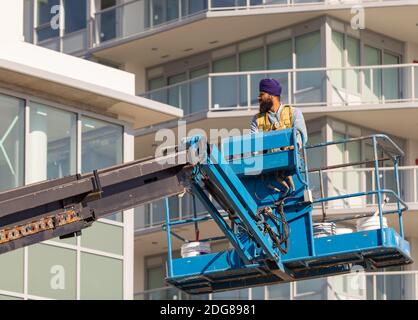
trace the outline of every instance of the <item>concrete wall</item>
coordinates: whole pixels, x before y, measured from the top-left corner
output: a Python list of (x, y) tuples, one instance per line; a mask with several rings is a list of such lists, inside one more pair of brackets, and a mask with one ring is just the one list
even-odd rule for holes
[(418, 140), (415, 140), (409, 139), (406, 144), (405, 165), (410, 166), (417, 164), (415, 162), (417, 158), (418, 160)]
[(418, 237), (416, 236), (412, 237), (407, 237), (408, 242), (409, 240), (411, 251), (411, 255), (414, 260), (414, 263), (406, 266), (405, 267), (406, 270), (418, 270), (418, 262), (417, 264), (418, 256)]
[(23, 32), (23, 0), (1, 0), (0, 5), (0, 40), (3, 44), (6, 41), (24, 41)]
[(403, 62), (406, 63), (411, 63), (415, 60), (418, 61), (418, 43), (407, 42), (405, 45), (405, 58)]
[(9, 62), (38, 69), (42, 72), (49, 72), (59, 76), (70, 78), (76, 80), (83, 81), (91, 85), (101, 86), (129, 94), (135, 95), (135, 75), (96, 63), (68, 55), (23, 42), (10, 41), (5, 44), (1, 38), (2, 44), (0, 55), (0, 59)]
[(127, 72), (129, 72), (135, 74), (135, 90), (136, 94), (139, 94), (145, 92), (146, 88), (146, 71), (144, 67), (138, 64), (131, 62), (126, 62), (123, 68)]
[(144, 291), (145, 289), (145, 263), (144, 256), (140, 254), (139, 253), (137, 249), (136, 252), (134, 259), (134, 291), (135, 293)]

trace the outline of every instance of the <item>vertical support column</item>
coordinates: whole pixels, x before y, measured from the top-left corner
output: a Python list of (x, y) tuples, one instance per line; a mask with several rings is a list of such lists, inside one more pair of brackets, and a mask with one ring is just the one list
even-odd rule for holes
[(94, 33), (95, 35), (95, 21), (94, 17), (95, 11), (95, 5), (94, 0), (87, 0), (87, 10), (86, 14), (87, 24), (87, 46), (89, 49), (93, 47), (95, 42)]
[(415, 294), (414, 299), (417, 300), (418, 298), (418, 274), (416, 271), (414, 274), (414, 292)]
[[(123, 276), (124, 300), (132, 300), (134, 296), (134, 208), (123, 211), (124, 238), (123, 251), (124, 260), (123, 269)], [(125, 126), (123, 136), (123, 162), (129, 162), (134, 160), (134, 137), (131, 126)]]
[(166, 216), (166, 226), (168, 249), (167, 255), (168, 253), (167, 268), (167, 275), (168, 277), (172, 277), (173, 273), (172, 260), (172, 253), (171, 234), (170, 220), (169, 211), (169, 202), (168, 198), (165, 198)]
[[(374, 160), (375, 173), (375, 177), (377, 192), (378, 209), (379, 213), (380, 229), (384, 228), (383, 227), (383, 216), (382, 209), (381, 196), (380, 177), (380, 173), (378, 163), (377, 145), (377, 141), (375, 136), (373, 136), (372, 140), (373, 140)], [(380, 231), (380, 238), (382, 244), (383, 242), (383, 233), (381, 229)]]
[(212, 77), (210, 73), (208, 76), (208, 110), (211, 111), (212, 107)]
[(27, 169), (26, 180), (26, 184), (42, 181), (47, 179), (47, 151), (48, 147), (47, 126), (47, 110), (41, 106), (31, 106), (31, 111), (27, 110), (26, 115), (30, 121), (28, 140)]
[(32, 43), (35, 44), (39, 41), (38, 40), (36, 29), (38, 22), (37, 18), (38, 14), (38, 1), (33, 1), (33, 25), (32, 23), (33, 28), (32, 39)]
[(65, 9), (63, 0), (60, 0), (59, 22), (59, 38), (60, 48), (60, 52), (63, 52), (63, 38), (65, 34)]
[[(330, 48), (332, 41), (332, 32), (329, 19), (326, 17), (321, 28), (321, 32), (322, 48), (321, 47), (322, 55), (322, 67), (328, 68), (331, 64), (331, 59)], [(323, 87), (323, 97), (325, 98), (324, 105), (327, 106), (331, 106), (332, 102), (332, 98), (333, 90), (332, 91), (331, 74), (327, 69), (325, 72), (325, 83)]]
[[(400, 208), (400, 203), (398, 199), (397, 201), (397, 205), (399, 220), (400, 235), (403, 239), (404, 237), (403, 218), (403, 213), (401, 209)], [(396, 185), (396, 193), (399, 198), (400, 198), (400, 194), (399, 177), (398, 158), (396, 158), (396, 160), (394, 164), (395, 175)]]
[(414, 168), (413, 171), (413, 189), (414, 193), (413, 196), (414, 202), (417, 202), (418, 201), (417, 197), (418, 197), (417, 178), (417, 174), (418, 172), (416, 168)]
[(416, 82), (415, 75), (415, 67), (413, 64), (411, 67), (411, 82), (410, 80), (411, 84), (411, 101), (415, 101), (415, 80)]
[(251, 74), (247, 74), (246, 78), (247, 80), (247, 106), (248, 110), (251, 110)]

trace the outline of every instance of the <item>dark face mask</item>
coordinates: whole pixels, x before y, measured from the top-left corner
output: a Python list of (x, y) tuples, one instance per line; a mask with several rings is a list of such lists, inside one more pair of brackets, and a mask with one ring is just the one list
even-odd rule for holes
[(263, 100), (259, 102), (259, 112), (262, 113), (268, 112), (273, 106), (273, 101), (271, 97), (264, 99)]

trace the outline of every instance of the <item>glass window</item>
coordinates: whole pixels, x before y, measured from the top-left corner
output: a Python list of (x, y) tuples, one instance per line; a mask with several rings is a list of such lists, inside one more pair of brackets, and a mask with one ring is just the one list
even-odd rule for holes
[(32, 102), (30, 108), (29, 157), (30, 161), (26, 180), (30, 183), (50, 179), (60, 178), (66, 176), (76, 173), (76, 157), (77, 153), (76, 149), (76, 129), (77, 119), (75, 114)]
[(117, 0), (101, 0), (101, 10), (102, 10), (115, 6), (117, 4)]
[(182, 0), (182, 14), (183, 16), (193, 14), (204, 10), (207, 9), (207, 1), (209, 0)]
[[(296, 68), (313, 68), (321, 66), (321, 39), (319, 30), (311, 33), (296, 37), (295, 41), (296, 63)], [(325, 72), (321, 71), (305, 71), (296, 73), (296, 85), (297, 95), (295, 98), (296, 103), (311, 102), (323, 102), (322, 93), (325, 82)]]
[(311, 33), (296, 37), (295, 49), (296, 51), (296, 68), (306, 68), (321, 67), (321, 46), (320, 48), (321, 42), (319, 30)]
[[(340, 33), (341, 32), (332, 31), (331, 55), (331, 67), (337, 67), (337, 68), (345, 66), (344, 59), (344, 34)], [(338, 88), (344, 88), (344, 75), (342, 70), (335, 70), (331, 72), (332, 76), (332, 84)]]
[(162, 88), (161, 90), (158, 90), (147, 95), (145, 97), (150, 99), (164, 103), (167, 103), (167, 89), (162, 87), (166, 86), (165, 80), (163, 76), (157, 78), (151, 79), (148, 82), (148, 90), (151, 91)]
[[(360, 65), (360, 42), (358, 39), (354, 38), (348, 36), (346, 44), (347, 54), (347, 67), (352, 67)], [(346, 86), (349, 92), (353, 92), (358, 93), (360, 92), (360, 70), (347, 70)]]
[(81, 242), (81, 246), (87, 248), (108, 252), (116, 254), (123, 255), (123, 227), (116, 226), (100, 222), (96, 222), (90, 227), (82, 230)]
[(163, 265), (159, 266), (147, 268), (147, 290), (155, 289), (165, 287), (166, 285), (164, 280), (165, 276), (165, 269)]
[[(155, 201), (148, 205), (146, 205), (143, 211), (144, 217), (143, 219), (141, 218), (144, 222), (145, 227), (152, 225), (156, 225), (158, 224), (165, 223), (166, 218), (166, 214), (165, 199), (160, 199), (162, 200)], [(175, 220), (179, 218), (179, 199), (176, 195), (172, 197), (169, 197), (169, 204), (170, 220)], [(152, 210), (152, 215), (151, 213)]]
[(292, 69), (292, 42), (289, 38), (289, 40), (282, 41), (277, 43), (270, 44), (267, 48), (268, 69)]
[[(371, 100), (367, 102), (371, 102), (375, 101), (381, 97), (381, 76), (382, 74), (381, 69), (375, 69), (369, 70), (365, 69), (365, 84), (364, 93), (369, 100)], [(381, 52), (379, 49), (368, 46), (364, 46), (364, 63), (367, 67), (367, 65), (381, 65)]]
[[(264, 60), (264, 48), (258, 48), (249, 51), (240, 53), (239, 58), (239, 67), (240, 71), (252, 71), (263, 70), (265, 69)], [(250, 76), (251, 86), (251, 104), (254, 105), (258, 104), (259, 84), (260, 80), (267, 76), (264, 74), (259, 74)], [(247, 99), (247, 76), (240, 76), (240, 105), (243, 106), (248, 104)]]
[(143, 228), (147, 227), (146, 222), (145, 224), (146, 216), (149, 215), (148, 205), (143, 205), (134, 208), (134, 230), (142, 229)]
[(249, 51), (240, 53), (239, 57), (240, 71), (248, 71), (263, 70), (264, 68), (264, 52), (263, 48), (258, 48)]
[(82, 122), (82, 173), (90, 172), (96, 169), (99, 169), (118, 164), (123, 163), (122, 151), (123, 153), (123, 129), (121, 126), (95, 119), (83, 117)]
[(0, 105), (1, 109), (0, 126), (0, 190), (4, 190), (20, 186), (24, 183), (23, 177), (24, 165), (24, 109), (25, 101), (4, 95), (0, 94)]
[(86, 28), (87, 18), (87, 1), (83, 0), (64, 0), (65, 23), (65, 33), (69, 33)]
[(308, 294), (307, 298), (310, 299), (314, 299), (318, 298), (321, 299), (325, 299), (326, 297), (328, 285), (328, 281), (325, 277), (325, 279), (315, 279), (299, 281), (296, 282), (296, 287), (297, 295), (299, 295), (304, 294), (302, 295)]
[(290, 287), (291, 283), (282, 283), (284, 284), (280, 284), (272, 285), (267, 287), (268, 293), (268, 299), (271, 300), (275, 299), (280, 300), (289, 300), (290, 298)]
[[(82, 161), (82, 173), (90, 172), (96, 169), (100, 169), (122, 163), (123, 161), (123, 127), (103, 121), (86, 117), (82, 117), (82, 149), (81, 153)], [(121, 221), (121, 214), (105, 217), (109, 219)]]
[(236, 60), (235, 56), (231, 56), (223, 58), (222, 58), (213, 62), (213, 71), (214, 73), (219, 72), (232, 72), (236, 71)]
[(265, 300), (265, 287), (263, 286), (259, 286), (261, 287), (255, 287), (251, 288), (252, 300)]
[[(293, 56), (292, 47), (292, 43), (291, 39), (283, 41), (277, 43), (271, 44), (267, 47), (267, 60), (268, 58), (267, 67), (269, 69), (292, 69), (293, 63), (292, 54)], [(281, 99), (283, 103), (288, 103), (288, 99), (289, 91), (288, 93), (289, 83), (289, 75), (287, 72), (285, 73), (269, 74), (268, 77), (278, 80), (282, 87), (282, 94)]]
[[(237, 90), (238, 82), (238, 76), (223, 76), (219, 77), (212, 77), (212, 84), (213, 90), (212, 94), (213, 106), (211, 107), (218, 108), (224, 108), (233, 107), (237, 105), (237, 100), (238, 94)], [(237, 70), (236, 57), (234, 56), (230, 56), (214, 61), (213, 64), (213, 73), (222, 72), (233, 72)]]
[[(383, 95), (386, 100), (394, 100), (401, 99), (400, 86), (400, 74), (403, 69), (397, 68), (392, 68), (388, 69), (383, 69)], [(385, 52), (383, 56), (383, 65), (396, 65), (400, 63), (400, 59), (399, 56), (393, 55), (389, 53)]]
[(179, 14), (179, 0), (166, 0), (166, 12), (167, 10), (166, 17), (166, 21), (170, 21), (178, 18)]
[[(309, 169), (322, 167), (324, 164), (324, 148), (317, 147), (319, 148), (307, 149), (307, 153), (308, 165)], [(309, 174), (309, 179), (310, 187), (312, 191), (315, 199), (321, 197), (320, 188), (320, 181), (318, 172), (313, 172)], [(318, 144), (323, 142), (322, 132), (316, 132), (309, 135), (309, 139), (310, 145)]]
[(189, 114), (188, 97), (187, 93), (188, 89), (188, 83), (184, 84), (175, 85), (179, 83), (186, 81), (187, 77), (186, 73), (182, 73), (168, 77), (168, 85), (173, 87), (168, 88), (168, 104), (183, 109), (186, 114)]
[(153, 25), (158, 25), (178, 18), (179, 13), (178, 8), (179, 10), (179, 1), (177, 0), (153, 0), (152, 3), (152, 17)]
[[(208, 104), (208, 77), (203, 77), (209, 73), (209, 68), (206, 66), (201, 68), (190, 71), (190, 79), (192, 79), (190, 86), (190, 93), (191, 113), (195, 113), (203, 110), (207, 110)], [(200, 79), (194, 79), (198, 77)]]
[(57, 24), (59, 21), (54, 18), (59, 12), (54, 10), (51, 14), (51, 9), (55, 6), (60, 5), (60, 0), (38, 0), (38, 11), (37, 26), (38, 24), (37, 33), (38, 41), (42, 41), (50, 38), (59, 36), (59, 28), (52, 28), (51, 23), (53, 19)]
[[(328, 190), (328, 196), (332, 196), (344, 194), (346, 193), (344, 189), (344, 172), (338, 171), (332, 171), (324, 173), (325, 190)], [(327, 147), (329, 158), (329, 165), (339, 165), (345, 163), (345, 149), (343, 144), (335, 144)], [(333, 131), (332, 141), (340, 141), (345, 139), (345, 134)], [(344, 200), (337, 200), (335, 201), (329, 202), (328, 206), (336, 207), (340, 207), (344, 205)]]
[(153, 90), (161, 88), (165, 86), (164, 76), (163, 78), (162, 76), (157, 78), (151, 79), (148, 82), (148, 86), (150, 91)]
[(23, 285), (24, 273), (24, 249), (19, 249), (17, 250), (11, 251), (0, 255), (0, 263), (1, 267), (0, 278), (0, 290), (22, 293), (24, 284)]
[[(116, 16), (116, 9), (112, 9), (101, 13), (99, 16), (97, 16), (100, 27), (100, 41), (102, 42), (116, 38), (116, 27), (117, 23)], [(116, 0), (101, 0), (101, 10), (103, 10), (116, 6)]]
[(11, 296), (4, 295), (0, 295), (0, 300), (22, 300), (22, 298), (15, 297)]
[(82, 252), (81, 255), (80, 290), (81, 299), (94, 299), (98, 300), (111, 299), (123, 299), (123, 261), (116, 259), (86, 253)]
[(219, 292), (213, 293), (212, 298), (213, 296), (213, 300), (248, 300), (249, 298), (249, 289), (240, 289), (238, 290)]
[(51, 298), (60, 299), (76, 299), (76, 251), (43, 244), (37, 244), (28, 248), (28, 293), (34, 295)]

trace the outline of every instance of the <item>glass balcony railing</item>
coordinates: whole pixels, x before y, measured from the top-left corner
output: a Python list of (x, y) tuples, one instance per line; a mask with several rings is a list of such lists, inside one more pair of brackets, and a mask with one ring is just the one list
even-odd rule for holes
[(95, 44), (98, 45), (104, 42), (115, 39), (122, 39), (164, 26), (165, 25), (182, 20), (207, 11), (207, 0), (179, 0), (175, 1), (155, 0), (133, 0), (100, 11), (95, 14)]
[(337, 68), (321, 68), (255, 71), (249, 72), (211, 73), (205, 76), (147, 92), (141, 96), (183, 109), (186, 115), (204, 111), (258, 109), (257, 97), (258, 93), (258, 86), (260, 79), (268, 77), (278, 79), (282, 86), (282, 98), (284, 103), (289, 103), (295, 106), (312, 106), (347, 107), (368, 104), (382, 104), (412, 102), (418, 100), (418, 66), (414, 64), (398, 64), (396, 65), (384, 65)]
[(358, 4), (362, 2), (375, 2), (381, 4), (387, 1), (394, 1), (392, 0), (347, 0), (343, 1), (337, 0), (174, 0), (170, 1), (162, 0), (129, 0), (118, 5), (96, 12), (94, 20), (94, 44), (99, 45), (104, 42), (116, 39), (123, 39), (133, 35), (137, 35), (153, 29), (157, 29), (172, 23), (188, 19), (205, 12), (228, 11), (234, 11), (267, 8), (277, 8), (300, 7), (303, 11), (303, 6), (310, 5), (347, 5)]
[[(322, 173), (323, 188), (325, 197), (375, 190), (375, 183), (374, 168), (361, 168), (359, 169), (344, 169), (324, 170)], [(138, 231), (154, 226), (160, 226), (165, 223), (165, 202), (162, 200), (140, 207), (135, 209), (135, 230)], [(414, 204), (418, 203), (418, 166), (407, 166), (399, 168), (400, 194), (402, 199), (409, 204)], [(192, 198), (188, 193), (181, 198), (173, 197), (169, 198), (171, 219), (173, 221), (191, 218), (194, 212)], [(377, 195), (372, 195), (363, 197), (345, 199), (330, 202), (324, 205), (326, 209), (352, 209), (370, 207), (375, 207), (377, 203)], [(380, 168), (380, 180), (381, 188), (396, 191), (393, 166)], [(321, 197), (320, 190), (320, 181), (318, 172), (312, 172), (309, 177), (310, 187), (313, 193), (314, 199)], [(202, 204), (196, 199), (196, 212), (197, 216), (201, 217), (208, 214)], [(394, 203), (394, 198), (389, 196), (388, 206)], [(314, 208), (320, 208), (321, 204), (317, 204)]]
[[(165, 223), (166, 219), (165, 202), (163, 199), (155, 202), (135, 208), (135, 220), (134, 222), (136, 231), (147, 228), (156, 226), (160, 226)], [(170, 214), (170, 220), (173, 221), (184, 220), (192, 218), (195, 212), (193, 202), (193, 197), (187, 193), (182, 197), (180, 198), (176, 196), (169, 198)], [(195, 202), (196, 206), (196, 215), (199, 217), (207, 216), (209, 214), (197, 198)], [(218, 209), (221, 208), (217, 205)], [(211, 198), (210, 194), (208, 198)]]
[[(350, 169), (326, 170), (322, 172), (322, 180), (324, 192), (326, 197), (341, 195), (360, 192), (364, 192), (376, 189), (375, 168), (360, 168), (358, 169)], [(399, 167), (400, 197), (407, 203), (413, 204), (418, 202), (418, 190), (417, 186), (418, 170), (418, 166), (412, 166), (408, 167)], [(369, 195), (364, 197), (344, 199), (330, 202), (326, 207), (331, 208), (362, 208), (377, 205), (377, 195)], [(380, 172), (380, 182), (381, 188), (396, 191), (396, 181), (393, 167), (379, 168)], [(310, 179), (310, 183), (314, 198), (320, 198), (320, 179), (318, 171), (309, 174)], [(395, 198), (391, 195), (387, 195), (389, 205), (395, 203)]]
[(377, 272), (373, 273), (359, 272), (325, 278), (321, 278), (281, 284), (276, 284), (272, 285), (204, 295), (188, 295), (173, 287), (166, 287), (142, 292), (135, 294), (135, 299), (140, 300), (172, 299), (177, 300), (199, 300), (203, 299), (208, 300), (221, 300), (225, 299), (236, 300), (418, 300), (418, 271), (392, 271), (390, 272)]

